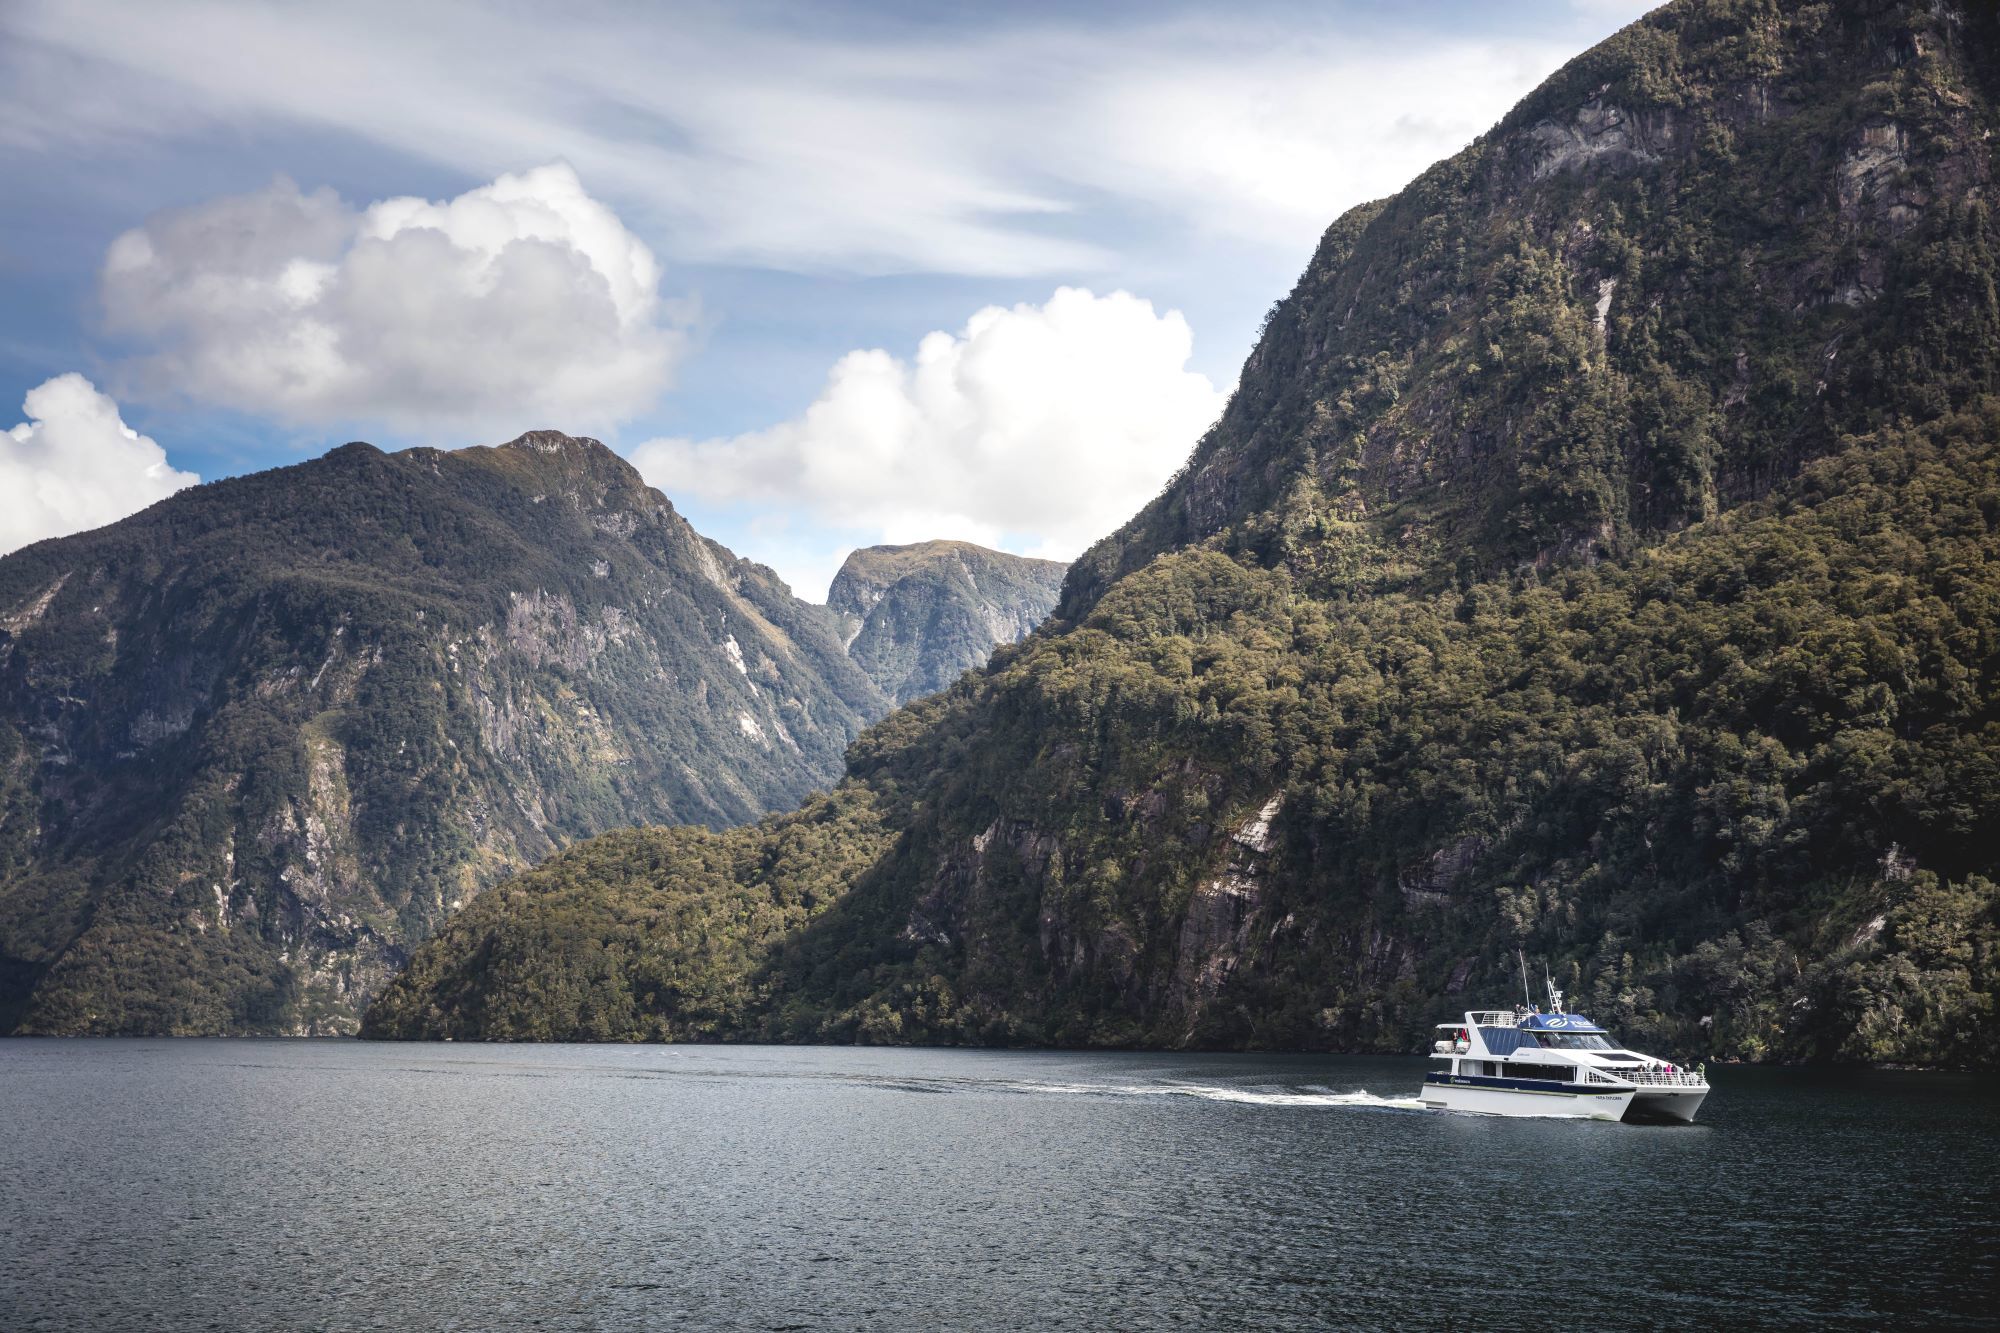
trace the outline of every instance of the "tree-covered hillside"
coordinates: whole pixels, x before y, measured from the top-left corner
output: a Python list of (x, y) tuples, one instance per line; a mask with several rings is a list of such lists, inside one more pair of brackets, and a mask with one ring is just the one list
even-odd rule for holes
[(1066, 567), (1063, 563), (1005, 554), (965, 542), (937, 541), (909, 545), (865, 547), (850, 554), (830, 586), (827, 605), (840, 619), (850, 655), (895, 703), (907, 703), (949, 686), (962, 672), (984, 665), (995, 646), (1018, 641), (1043, 620), (1057, 603)]
[(1582, 1008), (1641, 1042), (1686, 1055), (1991, 1063), (2000, 907), (2000, 323), (1990, 192), (2000, 32), (1990, 7), (1677, 0), (1568, 65), (1489, 134), (1394, 197), (1339, 219), (1266, 329), (1227, 414), (1158, 500), (1072, 568), (1056, 619), (944, 694), (892, 714), (852, 747), (843, 786), (797, 813), (716, 838), (670, 830), (584, 844), (474, 905), (421, 952), (368, 1016), (378, 1036), (735, 1037), (1409, 1049), (1429, 1022), (1514, 995), (1513, 949), (1544, 959)]
[(843, 749), (888, 703), (844, 654), (831, 614), (795, 600), (775, 576), (702, 538), (624, 462), (596, 442), (541, 431), (497, 448), (389, 454), (355, 443), (307, 464), (198, 487), (100, 531), (36, 545), (0, 560), (0, 1032), (351, 1031), (360, 1007), (413, 943), (479, 890), (576, 839), (636, 821), (731, 825), (792, 805), (837, 775)]
[(451, 922), (369, 1014), (377, 1034), (515, 1038), (711, 1037), (1397, 1048), (1454, 1006), (1505, 1001), (1516, 945), (1547, 962), (1591, 1014), (1674, 1050), (1740, 1057), (1982, 1061), (2000, 952), (2000, 720), (1993, 705), (2000, 648), (2000, 400), (1919, 431), (1855, 440), (1774, 499), (1700, 525), (1635, 559), (1533, 580), (1332, 603), (1302, 594), (1294, 577), (1197, 550), (1163, 558), (1122, 582), (1073, 631), (1004, 651), (991, 671), (873, 728), (851, 754), (849, 782), (801, 812), (723, 835), (663, 829), (594, 840), (487, 896)]

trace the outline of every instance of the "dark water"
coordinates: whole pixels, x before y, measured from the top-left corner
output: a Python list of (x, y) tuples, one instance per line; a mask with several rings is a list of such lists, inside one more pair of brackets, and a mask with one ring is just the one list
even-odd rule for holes
[(1956, 1076), (1721, 1070), (1698, 1126), (1655, 1127), (1458, 1117), (1373, 1103), (1412, 1095), (1423, 1070), (1418, 1059), (1054, 1054), (787, 1048), (478, 1047), (246, 1041), (0, 1042), (0, 1328), (1006, 1328), (1994, 1326), (2000, 1249), (2000, 1122), (1994, 1082)]

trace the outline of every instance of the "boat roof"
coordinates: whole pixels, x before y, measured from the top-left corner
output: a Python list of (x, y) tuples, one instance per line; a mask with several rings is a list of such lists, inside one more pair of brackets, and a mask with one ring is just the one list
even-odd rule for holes
[(1606, 1031), (1581, 1014), (1536, 1014), (1525, 1015), (1519, 1022), (1518, 1026), (1524, 1029), (1586, 1033), (1602, 1033)]

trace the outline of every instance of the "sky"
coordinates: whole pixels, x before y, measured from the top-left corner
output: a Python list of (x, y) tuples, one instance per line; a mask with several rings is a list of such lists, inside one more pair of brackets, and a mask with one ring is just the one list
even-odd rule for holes
[(297, 463), (353, 438), (390, 448), (498, 443), (533, 428), (594, 435), (627, 457), (704, 533), (773, 568), (813, 601), (854, 546), (949, 537), (1066, 560), (1151, 499), (1220, 412), (1267, 308), (1289, 290), (1327, 224), (1469, 143), (1561, 64), (1650, 8), (1638, 0), (1488, 0), (1051, 4), (692, 4), (346, 3), (337, 6), (120, 0), (0, 0), (0, 552), (110, 522), (199, 480)]

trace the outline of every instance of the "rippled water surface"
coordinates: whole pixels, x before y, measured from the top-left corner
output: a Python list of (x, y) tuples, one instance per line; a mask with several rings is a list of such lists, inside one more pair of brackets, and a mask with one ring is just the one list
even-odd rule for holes
[(1422, 1061), (1316, 1057), (1117, 1055), (810, 1048), (405, 1046), (326, 1041), (0, 1041), (0, 1328), (1005, 1328), (1992, 1326), (2000, 1230), (2000, 1115), (1994, 1082), (1959, 1076), (1721, 1069), (1699, 1125), (1675, 1127), (1474, 1118), (1413, 1109)]

